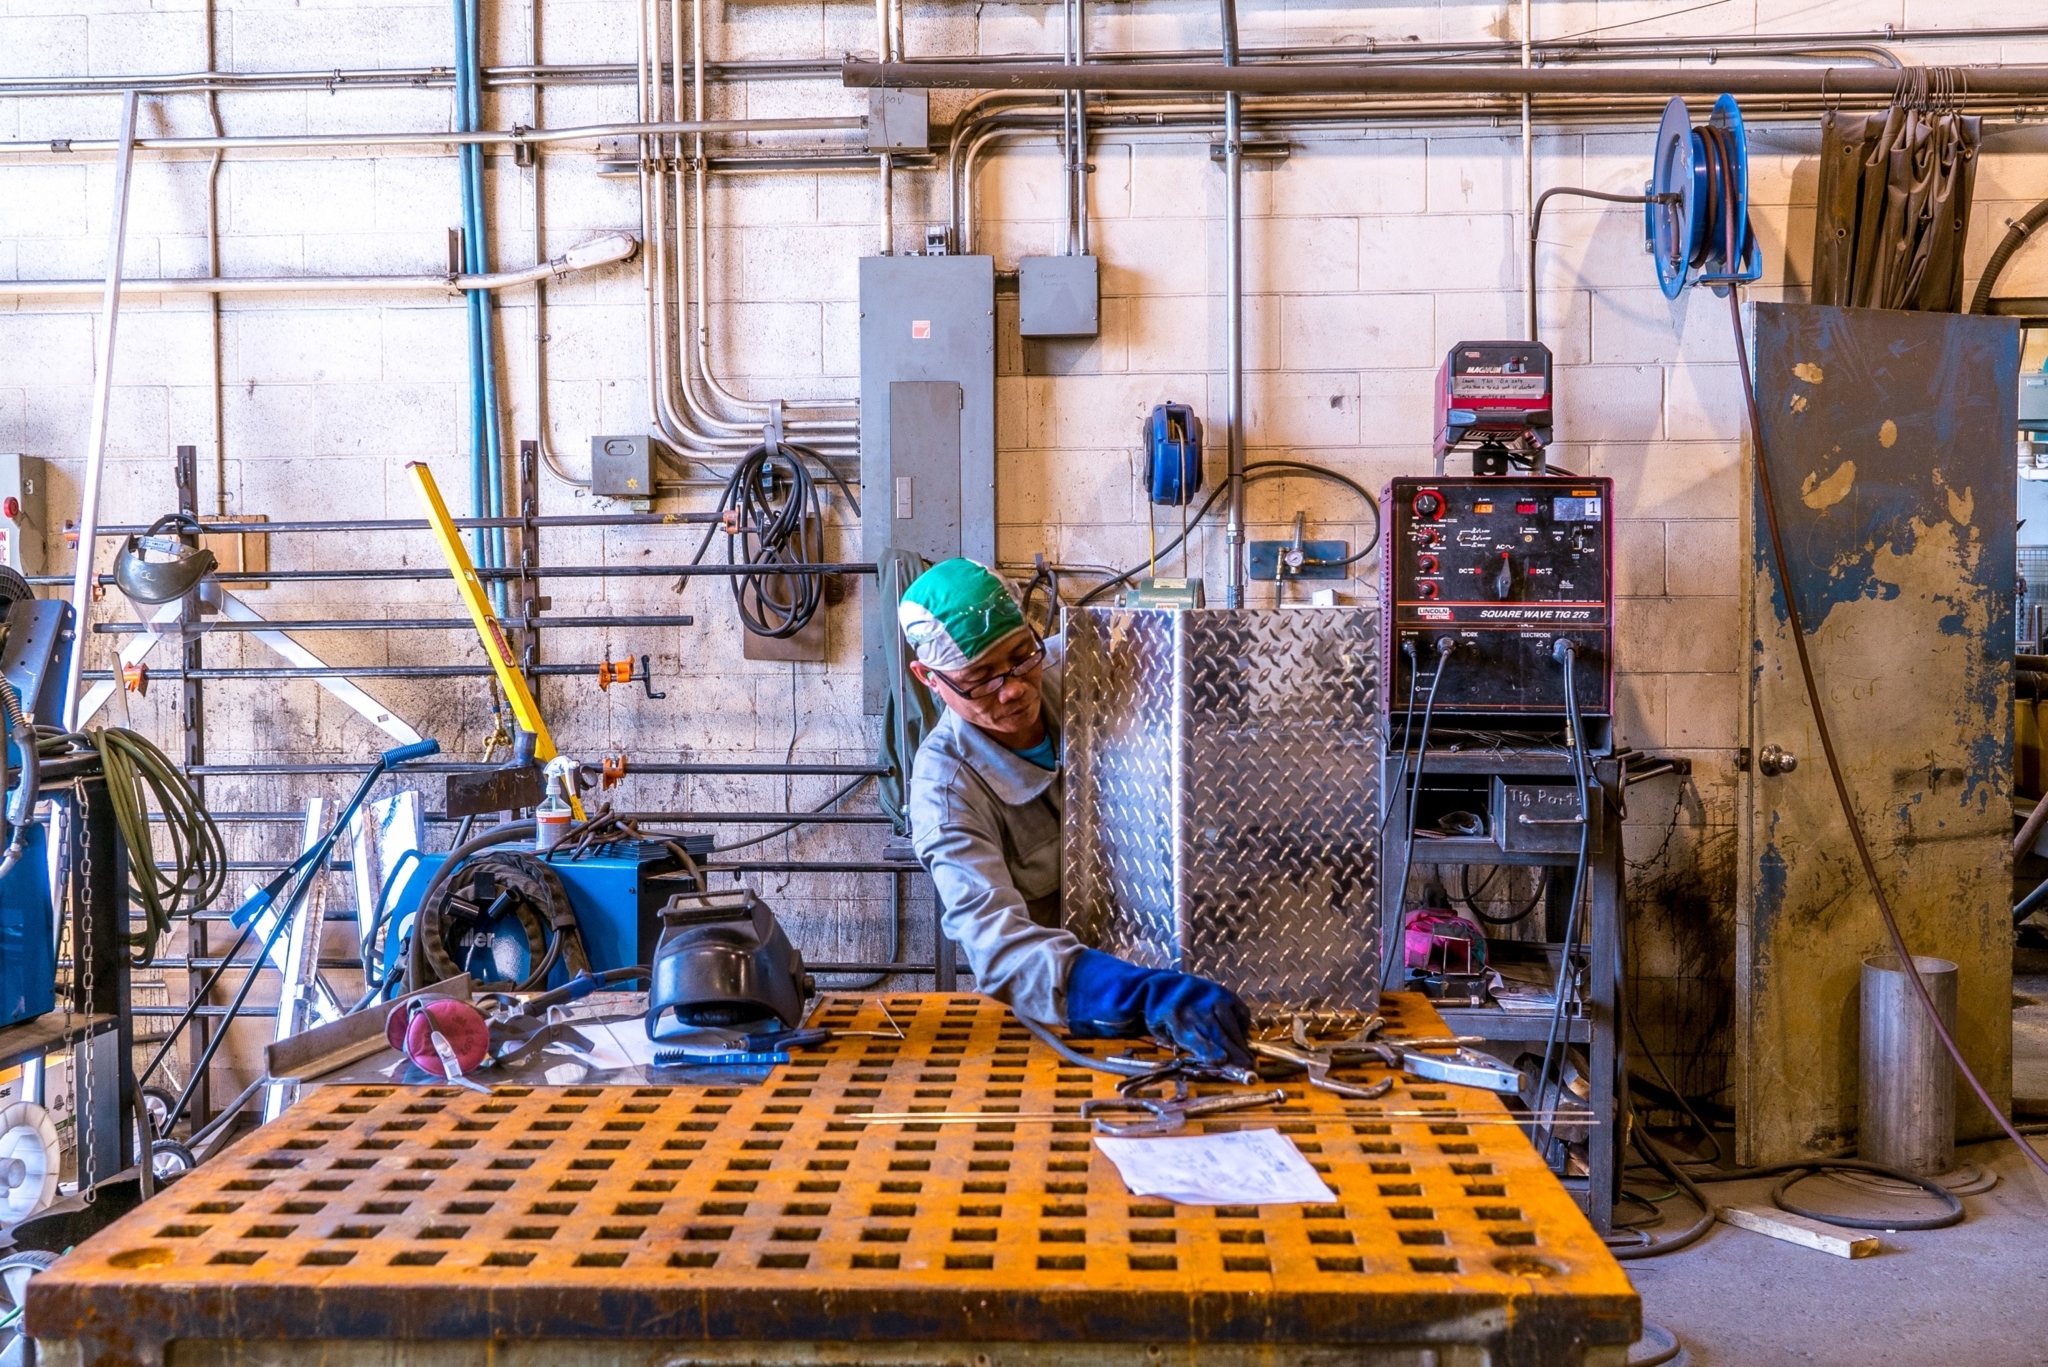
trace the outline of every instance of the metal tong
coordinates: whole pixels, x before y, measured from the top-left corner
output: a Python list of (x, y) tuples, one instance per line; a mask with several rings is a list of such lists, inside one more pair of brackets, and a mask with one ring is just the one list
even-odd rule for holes
[[(1116, 1098), (1093, 1098), (1082, 1103), (1081, 1117), (1092, 1121), (1097, 1132), (1114, 1137), (1153, 1137), (1177, 1133), (1184, 1129), (1188, 1119), (1257, 1108), (1285, 1101), (1287, 1093), (1279, 1087), (1259, 1092), (1194, 1097), (1188, 1085), (1194, 1081), (1221, 1081), (1247, 1085), (1259, 1081), (1253, 1071), (1229, 1065), (1204, 1064), (1191, 1059), (1178, 1059), (1150, 1072), (1120, 1081)], [(1171, 1095), (1148, 1096), (1149, 1089), (1171, 1083)], [(1113, 1115), (1149, 1116), (1123, 1123), (1106, 1118)]]
[(1330, 1076), (1333, 1068), (1361, 1063), (1371, 1057), (1397, 1068), (1401, 1066), (1401, 1054), (1390, 1046), (1371, 1039), (1385, 1025), (1382, 1017), (1373, 1014), (1349, 1037), (1318, 1046), (1309, 1041), (1306, 1020), (1298, 1015), (1292, 1020), (1291, 1044), (1274, 1041), (1253, 1041), (1250, 1048), (1260, 1056), (1306, 1070), (1310, 1085), (1348, 1099), (1373, 1100), (1386, 1095), (1395, 1084), (1392, 1075), (1366, 1087), (1339, 1081)]

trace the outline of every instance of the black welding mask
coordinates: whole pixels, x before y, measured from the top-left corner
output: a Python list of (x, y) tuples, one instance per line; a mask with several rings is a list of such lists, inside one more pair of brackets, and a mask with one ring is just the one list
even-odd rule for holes
[(691, 1028), (752, 1029), (775, 1019), (785, 1029), (794, 1029), (802, 1019), (804, 1002), (814, 989), (800, 956), (769, 907), (750, 891), (715, 894), (677, 894), (661, 911), (662, 929), (654, 955), (646, 1026), (650, 1038), (660, 1039)]

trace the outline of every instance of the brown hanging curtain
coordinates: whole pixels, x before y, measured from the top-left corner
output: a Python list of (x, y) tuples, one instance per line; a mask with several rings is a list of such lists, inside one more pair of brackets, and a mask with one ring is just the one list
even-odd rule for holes
[(1864, 116), (1830, 109), (1824, 116), (1811, 301), (1821, 304), (1923, 311), (1962, 311), (1963, 252), (1967, 233), (1981, 121), (1958, 113), (1956, 74), (1951, 68), (1915, 68), (1903, 73), (1889, 110)]

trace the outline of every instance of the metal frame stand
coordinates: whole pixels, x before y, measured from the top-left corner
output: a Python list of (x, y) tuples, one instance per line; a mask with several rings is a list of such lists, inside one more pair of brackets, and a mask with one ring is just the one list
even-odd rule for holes
[[(1587, 856), (1588, 913), (1583, 944), (1587, 960), (1585, 1014), (1564, 1018), (1560, 1042), (1587, 1046), (1590, 1063), (1590, 1106), (1595, 1120), (1589, 1131), (1585, 1205), (1589, 1219), (1601, 1234), (1611, 1233), (1614, 1202), (1619, 1183), (1619, 1110), (1616, 1093), (1623, 1066), (1618, 1022), (1621, 913), (1624, 869), (1621, 818), (1613, 803), (1601, 801), (1601, 852)], [(1466, 752), (1432, 748), (1420, 761), (1424, 781), (1442, 780), (1445, 787), (1475, 787), (1483, 811), (1491, 779), (1572, 783), (1572, 762), (1562, 750)], [(1578, 855), (1503, 851), (1491, 835), (1418, 840), (1410, 865), (1516, 865), (1572, 869)], [(1509, 1013), (1496, 1006), (1462, 1007), (1439, 1005), (1438, 1010), (1453, 1031), (1493, 1041), (1542, 1045), (1551, 1028), (1549, 1013)], [(1396, 868), (1408, 840), (1408, 814), (1398, 754), (1386, 760), (1388, 818), (1382, 836), (1382, 869)], [(1404, 888), (1383, 888), (1381, 917), (1388, 986), (1398, 988), (1405, 972), (1402, 933)], [(1620, 776), (1617, 760), (1603, 757), (1590, 766), (1601, 787), (1614, 792)], [(1562, 915), (1550, 915), (1546, 936), (1562, 935)], [(1566, 947), (1548, 938), (1540, 947), (1555, 951)], [(1554, 899), (1545, 914), (1566, 910)]]

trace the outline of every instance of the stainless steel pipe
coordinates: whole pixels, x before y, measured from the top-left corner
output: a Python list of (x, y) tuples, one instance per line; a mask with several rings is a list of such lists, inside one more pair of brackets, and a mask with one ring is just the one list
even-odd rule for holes
[[(1588, 68), (1569, 65), (1531, 67), (1340, 62), (1237, 65), (1136, 62), (1126, 65), (1097, 64), (1087, 70), (1049, 63), (919, 62), (880, 63), (850, 58), (842, 65), (842, 84), (851, 88), (1061, 90), (1132, 91), (1268, 94), (1328, 93), (1517, 95), (1714, 95), (1759, 96), (1817, 94), (1840, 96), (1890, 95), (1899, 80), (1896, 70), (1874, 67), (1750, 66)], [(2048, 65), (1971, 66), (1959, 67), (1958, 85), (1973, 96), (2048, 95)]]
[[(1933, 1024), (1929, 1021), (1897, 954), (1866, 957), (1861, 970), (1858, 1157), (1919, 1176), (1938, 1176), (1954, 1168), (1956, 1093), (1954, 1066)], [(1958, 965), (1930, 956), (1914, 956), (1914, 963), (1948, 1030), (1954, 1031), (1958, 993)]]

